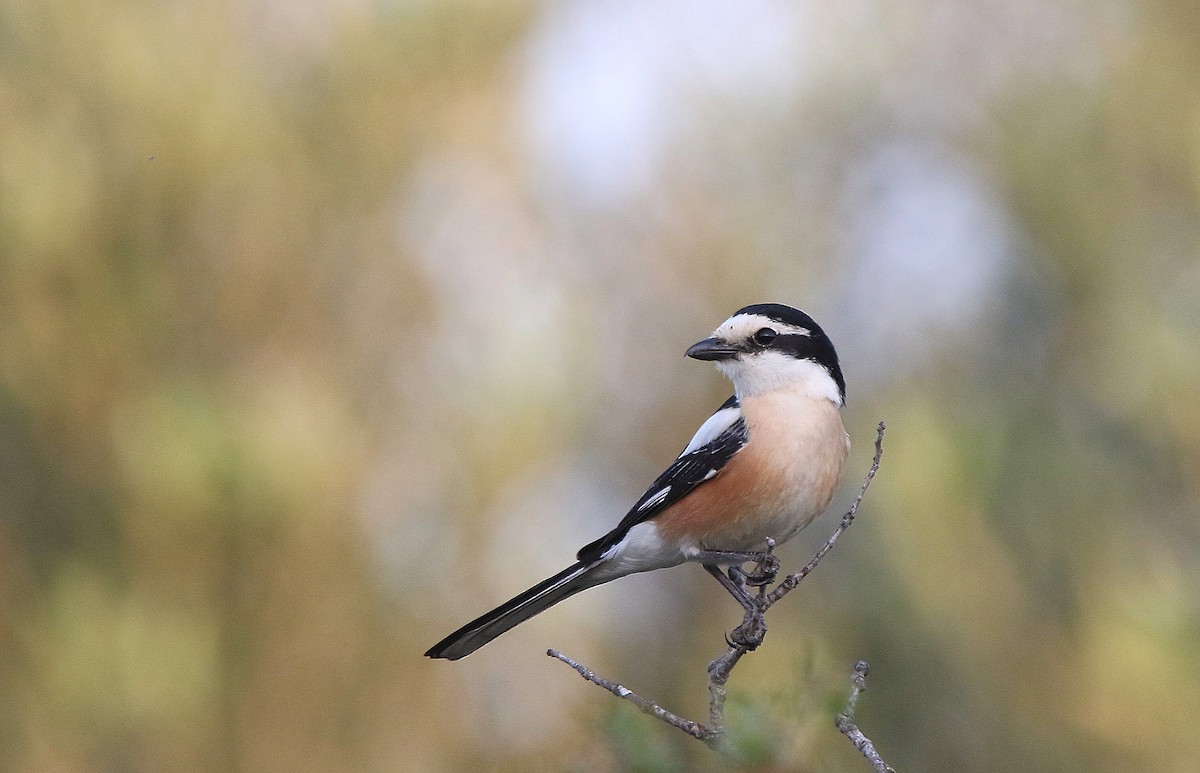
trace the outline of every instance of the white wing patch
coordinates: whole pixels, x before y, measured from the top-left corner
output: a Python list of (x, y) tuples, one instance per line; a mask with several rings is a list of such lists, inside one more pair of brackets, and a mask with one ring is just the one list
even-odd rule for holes
[(742, 415), (738, 405), (718, 410), (707, 419), (699, 428), (687, 446), (679, 456), (682, 457), (699, 449), (709, 444), (736, 422)]
[(638, 512), (643, 512), (654, 507), (664, 499), (670, 492), (672, 487), (668, 484), (642, 503), (638, 508)]

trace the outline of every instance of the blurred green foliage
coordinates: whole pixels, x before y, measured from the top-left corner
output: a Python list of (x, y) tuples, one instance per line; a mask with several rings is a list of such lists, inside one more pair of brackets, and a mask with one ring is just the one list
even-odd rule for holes
[[(1200, 13), (1192, 2), (1004, 3), (983, 10), (915, 0), (871, 11), (818, 2), (798, 23), (812, 57), (784, 65), (779, 87), (724, 86), (720, 57), (680, 53), (668, 13), (604, 3), (382, 2), (6, 1), (0, 16), (0, 769), (25, 771), (708, 770), (865, 770), (833, 725), (857, 658), (873, 664), (859, 722), (898, 770), (1190, 771), (1200, 753), (1200, 123)], [(704, 716), (704, 665), (738, 615), (702, 573), (687, 568), (588, 592), (459, 664), (426, 662), (418, 654), (448, 630), (553, 571), (618, 518), (726, 388), (679, 353), (741, 304), (770, 299), (802, 305), (823, 321), (845, 356), (857, 469), (866, 470), (874, 421), (889, 421), (888, 454), (858, 523), (805, 586), (774, 611), (767, 645), (735, 671), (729, 717), (742, 756), (734, 763), (614, 702), (540, 655), (551, 644), (685, 715)], [(920, 327), (954, 291), (942, 269), (909, 298), (890, 283), (925, 254), (873, 264), (859, 255), (880, 193), (863, 160), (896, 141), (985, 190), (987, 230), (968, 230), (968, 245), (1004, 255), (934, 328)], [(636, 153), (628, 191), (587, 191), (538, 122), (548, 114), (534, 82), (567, 99), (561, 124), (603, 142), (609, 125), (572, 110), (651, 80), (646, 61), (672, 74), (634, 139), (673, 125), (676, 135)], [(616, 52), (590, 89), (570, 79), (595, 50)], [(800, 562), (831, 526), (821, 521), (783, 554)], [(663, 29), (672, 59), (644, 53)]]

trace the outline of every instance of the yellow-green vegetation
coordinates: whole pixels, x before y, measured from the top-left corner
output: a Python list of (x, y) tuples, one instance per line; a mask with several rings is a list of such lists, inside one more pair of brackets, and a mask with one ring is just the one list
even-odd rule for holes
[[(873, 667), (857, 721), (898, 771), (1195, 771), (1200, 749), (1200, 8), (1187, 2), (844, 3), (740, 4), (434, 1), (6, 0), (0, 4), (0, 769), (25, 772), (194, 771), (722, 770), (733, 763), (591, 686), (542, 654), (551, 645), (681, 714), (705, 719), (705, 667), (742, 613), (698, 567), (628, 579), (581, 595), (456, 664), (419, 657), (447, 631), (569, 563), (575, 549), (610, 528), (727, 392), (721, 377), (681, 353), (740, 305), (784, 301), (818, 317), (842, 352), (855, 450), (842, 507), (868, 467), (876, 421), (888, 421), (888, 455), (853, 527), (805, 584), (772, 611), (767, 643), (734, 671), (727, 717), (739, 767), (759, 771), (868, 769), (834, 727), (856, 659)], [(798, 568), (835, 525), (828, 516), (780, 551), (785, 570)]]

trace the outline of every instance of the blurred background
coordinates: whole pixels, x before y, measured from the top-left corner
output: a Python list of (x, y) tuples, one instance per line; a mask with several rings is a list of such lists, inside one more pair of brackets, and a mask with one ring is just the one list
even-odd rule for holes
[[(1200, 740), (1200, 4), (1175, 0), (895, 0), (575, 0), (559, 2), (376, 0), (8, 0), (0, 5), (0, 769), (16, 771), (673, 771), (706, 769), (860, 772), (868, 767), (832, 726), (857, 658), (873, 664), (858, 718), (892, 765), (903, 771), (1194, 771)], [(706, 715), (705, 666), (741, 612), (697, 566), (628, 579), (581, 595), (456, 664), (420, 656), (448, 631), (569, 563), (579, 546), (607, 531), (730, 390), (719, 374), (681, 354), (742, 304), (781, 301), (810, 311), (838, 345), (849, 385), (846, 422), (856, 445), (839, 513), (868, 468), (876, 421), (888, 421), (887, 456), (853, 529), (802, 587), (772, 612), (767, 644), (735, 671), (729, 717), (739, 752), (732, 762), (627, 707), (542, 654), (551, 645), (685, 715)], [(834, 512), (780, 551), (796, 569), (835, 527)]]

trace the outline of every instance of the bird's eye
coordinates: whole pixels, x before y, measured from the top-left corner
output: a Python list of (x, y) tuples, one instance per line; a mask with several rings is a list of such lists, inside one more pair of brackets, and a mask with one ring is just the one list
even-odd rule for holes
[(770, 328), (762, 328), (753, 334), (753, 339), (754, 343), (761, 347), (765, 348), (769, 346), (778, 335), (776, 331)]

